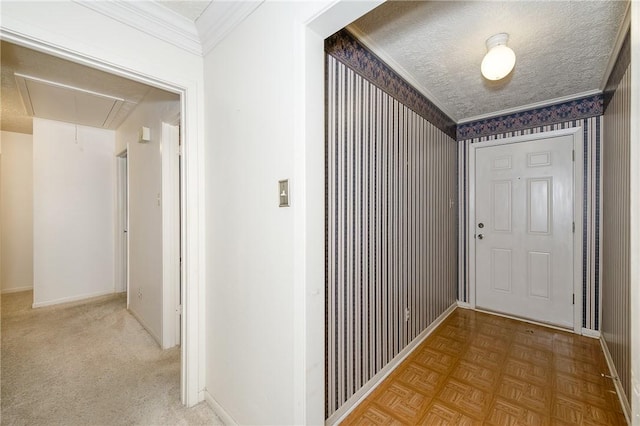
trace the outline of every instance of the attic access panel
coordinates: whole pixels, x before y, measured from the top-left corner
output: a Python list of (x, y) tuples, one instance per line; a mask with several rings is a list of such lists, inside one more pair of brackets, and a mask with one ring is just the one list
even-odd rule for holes
[(31, 76), (15, 73), (16, 82), (26, 110), (30, 116), (99, 128), (108, 128), (116, 116), (125, 101), (119, 98)]

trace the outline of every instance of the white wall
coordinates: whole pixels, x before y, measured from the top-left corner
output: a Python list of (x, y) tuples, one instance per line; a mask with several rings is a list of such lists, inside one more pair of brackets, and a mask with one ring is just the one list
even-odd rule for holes
[(2, 293), (33, 289), (33, 155), (32, 135), (2, 131), (0, 137), (2, 145), (0, 185), (1, 229), (1, 285)]
[(239, 424), (293, 424), (293, 359), (293, 325), (294, 321), (293, 290), (293, 260), (294, 252), (293, 213), (298, 203), (295, 183), (291, 179), (292, 208), (278, 208), (278, 179), (293, 178), (293, 135), (290, 119), (293, 107), (293, 94), (289, 85), (292, 77), (292, 57), (278, 53), (292, 51), (291, 35), (295, 4), (262, 5), (205, 58), (205, 75), (210, 76), (206, 84), (207, 132), (211, 143), (206, 146), (208, 192), (207, 197), (208, 236), (207, 243), (208, 274), (207, 299), (207, 359), (211, 361), (207, 369), (206, 388), (213, 399)]
[[(332, 33), (310, 35), (305, 25), (329, 3), (265, 2), (205, 58), (207, 129), (206, 161), (207, 165), (207, 260), (208, 268), (206, 302), (207, 371), (206, 386), (209, 401), (221, 412), (223, 419), (241, 424), (320, 424), (324, 422), (324, 297), (324, 210), (323, 89), (323, 38)], [(278, 208), (278, 179), (290, 178), (291, 208)], [(373, 3), (361, 3), (360, 9), (373, 8)], [(312, 74), (306, 72), (307, 63), (316, 68)], [(338, 19), (348, 19), (349, 14), (337, 15)], [(333, 27), (334, 32), (351, 21)]]
[(116, 132), (35, 118), (33, 125), (33, 165), (34, 307), (49, 305), (111, 293), (114, 289), (114, 195), (115, 169), (113, 154)]
[[(179, 96), (153, 88), (131, 114), (116, 131), (116, 154), (127, 148), (129, 199), (129, 220), (128, 227), (129, 249), (129, 308), (154, 337), (160, 345), (166, 347), (163, 343), (163, 261), (162, 208), (160, 204), (162, 200), (162, 155), (161, 148), (162, 122), (173, 122), (179, 117), (180, 109)], [(138, 131), (143, 126), (150, 128), (151, 141), (146, 143), (138, 143)]]
[[(79, 57), (106, 70), (113, 69), (122, 75), (139, 74), (185, 89), (184, 106), (186, 218), (185, 222), (185, 328), (188, 348), (182, 348), (186, 370), (185, 401), (191, 406), (203, 398), (206, 383), (215, 397), (224, 396), (225, 389), (211, 380), (217, 376), (230, 382), (237, 373), (239, 382), (248, 388), (246, 396), (234, 385), (224, 405), (239, 418), (264, 423), (271, 419), (294, 419), (298, 424), (322, 422), (323, 392), (323, 208), (322, 39), (375, 6), (370, 2), (341, 2), (319, 18), (329, 15), (339, 25), (316, 26), (323, 31), (312, 42), (314, 74), (310, 84), (306, 79), (304, 25), (313, 15), (334, 2), (264, 4), (216, 51), (207, 56), (207, 89), (204, 93), (203, 59), (71, 1), (54, 2), (2, 2), (2, 34), (6, 39), (74, 59)], [(259, 212), (234, 216), (222, 206), (238, 211), (231, 201), (257, 197), (250, 205), (263, 205), (261, 191), (266, 188), (276, 193), (273, 177), (282, 178), (292, 171), (294, 226), (289, 220), (292, 213)], [(263, 348), (252, 354), (241, 352), (243, 343), (255, 349), (254, 336), (258, 341), (273, 340), (266, 348), (276, 350), (270, 354)], [(254, 149), (265, 156), (255, 173), (243, 159), (245, 150), (256, 164)], [(205, 157), (207, 164), (207, 186), (214, 177), (224, 179), (214, 188), (206, 187), (209, 197), (205, 208)], [(258, 245), (244, 254), (245, 245), (234, 243), (235, 234)], [(254, 379), (249, 378), (254, 360), (261, 369), (273, 367), (286, 370), (261, 370)], [(214, 121), (223, 125), (217, 131), (210, 125), (205, 154), (205, 123)], [(272, 248), (267, 258), (278, 262), (268, 264), (260, 257), (270, 243)], [(294, 366), (271, 360), (283, 356), (295, 360)], [(336, 6), (348, 4), (359, 12), (347, 14)], [(267, 176), (270, 181), (246, 186), (247, 181)], [(313, 87), (313, 103), (307, 102), (305, 88)], [(274, 102), (272, 84), (284, 91)], [(296, 237), (282, 237), (281, 231), (292, 231), (295, 225)], [(229, 292), (238, 293), (227, 301), (216, 298)], [(284, 264), (272, 254), (283, 248)], [(235, 290), (224, 280), (229, 276), (239, 285)], [(214, 145), (237, 144), (229, 152)], [(207, 327), (208, 348), (199, 345), (205, 338), (204, 323)], [(204, 113), (204, 94), (209, 95), (207, 117)], [(313, 402), (313, 412), (308, 414), (304, 400)], [(233, 127), (222, 121), (236, 115)], [(259, 220), (244, 230), (247, 218)], [(308, 327), (306, 317), (311, 311), (315, 319)], [(275, 152), (259, 143), (275, 143)], [(204, 228), (205, 209), (208, 223), (215, 231)], [(261, 303), (265, 306), (252, 313), (250, 309)], [(233, 312), (230, 318), (213, 311)], [(289, 107), (287, 112), (274, 111), (279, 106)], [(206, 271), (208, 288), (205, 300), (204, 282)], [(254, 267), (265, 268), (264, 274), (254, 272)], [(204, 253), (205, 234), (210, 253)], [(224, 108), (235, 103), (240, 111)], [(212, 72), (224, 71), (225, 80)], [(273, 68), (279, 60), (288, 65)], [(277, 124), (268, 123), (272, 117), (279, 120)], [(213, 170), (222, 165), (226, 173)], [(214, 266), (223, 266), (221, 271), (212, 271)], [(213, 63), (229, 60), (229, 65)], [(242, 117), (257, 120), (243, 122)], [(266, 325), (260, 325), (264, 313)], [(250, 304), (243, 301), (248, 293)], [(222, 254), (214, 265), (212, 259)], [(224, 344), (235, 339), (227, 349)], [(205, 305), (210, 315), (204, 316)], [(214, 202), (222, 207), (211, 208)]]

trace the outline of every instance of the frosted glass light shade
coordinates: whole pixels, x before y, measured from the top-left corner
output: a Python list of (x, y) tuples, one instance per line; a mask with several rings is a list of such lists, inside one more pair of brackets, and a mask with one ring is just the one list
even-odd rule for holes
[(505, 77), (511, 72), (515, 65), (516, 60), (515, 53), (506, 44), (508, 37), (504, 32), (493, 36), (486, 41), (489, 50), (485, 56), (481, 64), (481, 71), (483, 76), (489, 80), (499, 80)]

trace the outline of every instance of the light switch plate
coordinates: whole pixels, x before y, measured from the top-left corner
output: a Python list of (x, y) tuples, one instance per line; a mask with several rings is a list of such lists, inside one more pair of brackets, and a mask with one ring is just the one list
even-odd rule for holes
[(280, 180), (279, 183), (279, 207), (289, 207), (289, 186), (288, 179), (284, 179), (286, 180)]

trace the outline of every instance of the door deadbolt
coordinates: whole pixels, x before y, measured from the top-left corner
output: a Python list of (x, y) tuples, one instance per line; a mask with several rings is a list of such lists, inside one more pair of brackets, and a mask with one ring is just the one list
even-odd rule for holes
[(480, 223), (479, 222), (478, 227), (482, 229), (483, 227), (484, 229), (484, 224), (482, 223)]

